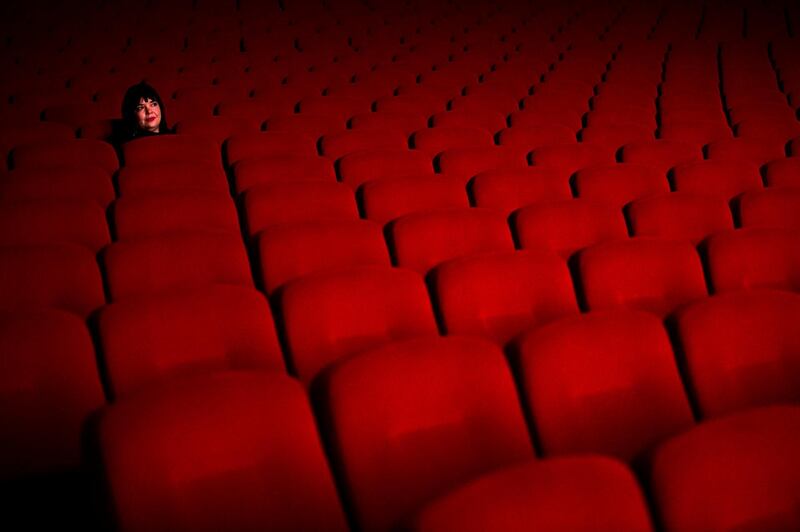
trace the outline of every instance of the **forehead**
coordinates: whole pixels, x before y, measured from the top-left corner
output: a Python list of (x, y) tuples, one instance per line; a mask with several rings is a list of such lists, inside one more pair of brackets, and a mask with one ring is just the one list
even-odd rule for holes
[(155, 100), (149, 97), (140, 97), (138, 101), (138, 104), (143, 104), (151, 102), (155, 102)]

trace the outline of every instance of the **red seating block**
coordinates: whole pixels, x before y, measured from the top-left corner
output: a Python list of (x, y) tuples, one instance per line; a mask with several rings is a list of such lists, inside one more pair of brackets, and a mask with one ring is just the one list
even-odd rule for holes
[(679, 165), (674, 168), (673, 179), (676, 191), (682, 192), (719, 195), (728, 200), (746, 191), (759, 189), (763, 186), (757, 165), (745, 161), (709, 160)]
[(718, 295), (685, 308), (677, 317), (677, 330), (685, 357), (688, 376), (701, 413), (705, 418), (715, 417), (751, 407), (784, 402), (797, 402), (800, 398), (800, 334), (796, 326), (800, 317), (800, 295), (787, 292), (753, 290)]
[(418, 212), (400, 217), (389, 228), (394, 257), (399, 266), (409, 268), (424, 274), (441, 262), (454, 258), (475, 253), (498, 251), (512, 251), (514, 247), (510, 232), (504, 216), (499, 210), (472, 208), (470, 209), (448, 209)]
[(433, 176), (417, 176), (390, 178), (368, 181), (361, 186), (362, 201), (365, 214), (367, 218), (379, 223), (385, 223), (407, 214), (432, 209), (469, 207), (469, 200), (461, 179), (435, 175)]
[(624, 307), (646, 310), (663, 318), (683, 305), (705, 297), (707, 293), (703, 270), (697, 251), (689, 242), (639, 238), (629, 240), (600, 243), (585, 249), (579, 257), (579, 270), (587, 305), (590, 310)]
[(583, 199), (569, 200), (532, 205), (519, 210), (511, 220), (521, 249), (532, 249), (543, 248), (552, 250), (566, 258), (585, 247), (608, 240), (627, 239), (628, 235), (625, 220), (620, 209), (611, 204)]
[(676, 141), (658, 140), (650, 142), (636, 142), (625, 145), (622, 149), (622, 161), (628, 163), (636, 163), (650, 166), (664, 176), (672, 168), (680, 164), (703, 160), (703, 155), (699, 145), (686, 142)]
[(225, 146), (226, 163), (231, 166), (238, 162), (246, 159), (288, 154), (303, 156), (317, 156), (316, 140), (310, 135), (300, 132), (267, 131), (255, 133), (238, 134), (229, 138)]
[(327, 158), (321, 157), (286, 154), (277, 154), (275, 155), (249, 159), (238, 162), (234, 167), (234, 180), (237, 193), (241, 193), (256, 185), (266, 184), (281, 181), (319, 180), (332, 182), (336, 180), (333, 161)]
[(573, 173), (584, 168), (599, 165), (606, 165), (615, 163), (614, 150), (600, 144), (580, 143), (582, 144), (550, 145), (543, 146), (534, 150), (531, 155), (531, 161), (533, 165), (549, 167), (557, 170), (565, 179), (570, 177)]
[(126, 166), (172, 162), (199, 162), (211, 166), (222, 166), (220, 146), (217, 142), (207, 138), (188, 135), (159, 135), (140, 138), (123, 144), (123, 159)]
[(165, 162), (122, 167), (117, 175), (121, 197), (167, 192), (202, 191), (212, 192), (225, 197), (229, 197), (229, 186), (223, 169), (215, 165), (209, 165), (201, 162), (187, 161), (180, 162)]
[(745, 193), (741, 196), (739, 206), (741, 223), (742, 227), (767, 227), (800, 230), (800, 191), (793, 189), (770, 188), (765, 190)]
[(379, 132), (368, 129), (358, 129), (323, 136), (320, 142), (322, 154), (333, 159), (337, 159), (345, 155), (362, 150), (403, 150), (408, 148), (407, 136), (399, 130), (383, 130)]
[(631, 202), (626, 209), (630, 220), (633, 236), (647, 236), (690, 240), (695, 246), (713, 233), (733, 229), (733, 218), (727, 202), (721, 197), (678, 192), (654, 195)]
[(137, 391), (183, 374), (229, 369), (248, 370), (283, 370), (284, 364), (269, 306), (264, 297), (252, 288), (227, 285), (209, 285), (209, 286), (166, 295), (158, 295), (109, 304), (100, 311), (98, 323), (101, 345), (111, 393), (118, 400)]
[(301, 380), (308, 384), (327, 366), (350, 355), (394, 341), (419, 336), (437, 335), (437, 331), (432, 309), (423, 280), (417, 273), (407, 270), (373, 266), (365, 266), (298, 279), (286, 285), (280, 296), (280, 304), (284, 321), (286, 343), (291, 367)]
[(114, 187), (108, 173), (100, 167), (94, 166), (77, 166), (46, 169), (20, 169), (9, 172), (0, 178), (0, 201), (55, 200), (91, 200), (97, 203), (101, 208), (106, 208), (115, 196)]
[(102, 411), (98, 425), (97, 439), (117, 523), (121, 528), (162, 530), (231, 527), (237, 529), (284, 529), (289, 528), (343, 530), (347, 528), (305, 394), (295, 381), (277, 372), (221, 372), (213, 375), (173, 380), (168, 386), (154, 388), (128, 401), (121, 401)]
[(533, 453), (510, 372), (500, 349), (488, 342), (459, 337), (408, 340), (388, 345), (345, 360), (326, 375), (321, 383), (326, 406), (324, 419), (332, 428), (330, 435), (335, 461), (339, 466), (357, 526), (371, 530), (390, 530), (434, 498), (479, 475), (532, 457)]
[(343, 182), (355, 188), (368, 181), (394, 177), (403, 177), (417, 175), (433, 175), (433, 167), (430, 157), (426, 154), (410, 150), (366, 150), (357, 153), (353, 153), (343, 157), (339, 162), (339, 171)]
[(668, 336), (659, 318), (644, 312), (617, 310), (591, 313), (564, 319), (533, 331), (521, 339), (519, 361), (522, 387), (535, 424), (541, 447), (546, 455), (556, 455), (592, 452), (607, 454), (629, 461), (642, 457), (655, 444), (691, 426), (694, 420), (678, 371)]
[(39, 169), (68, 166), (93, 165), (101, 167), (109, 174), (114, 173), (119, 167), (119, 163), (116, 153), (111, 145), (102, 141), (85, 139), (77, 139), (75, 140), (55, 140), (20, 146), (14, 149), (11, 155), (11, 168), (16, 169)]
[(471, 191), (477, 207), (484, 207), (502, 210), (507, 213), (533, 203), (571, 199), (571, 193), (568, 181), (555, 170), (545, 167), (527, 167), (519, 169), (491, 170), (480, 173), (471, 180)]
[(486, 336), (502, 346), (524, 331), (578, 311), (571, 279), (564, 259), (548, 251), (522, 251), (520, 252), (484, 254), (455, 259), (439, 265), (432, 273), (434, 290), (446, 334), (465, 334)]
[(69, 243), (81, 245), (95, 253), (108, 244), (111, 240), (103, 209), (92, 200), (37, 200), (5, 203), (0, 205), (0, 246), (8, 246), (34, 244)]

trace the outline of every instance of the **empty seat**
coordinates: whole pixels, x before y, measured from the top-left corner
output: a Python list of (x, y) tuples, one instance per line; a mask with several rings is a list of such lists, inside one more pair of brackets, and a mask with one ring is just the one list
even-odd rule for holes
[(413, 176), (381, 179), (369, 181), (363, 184), (360, 189), (362, 205), (366, 218), (379, 223), (386, 223), (399, 217), (410, 213), (432, 209), (469, 207), (469, 202), (466, 190), (461, 179), (445, 176), (434, 175), (430, 176)]
[(654, 194), (669, 192), (669, 184), (665, 176), (656, 170), (646, 165), (629, 163), (589, 167), (578, 171), (575, 176), (574, 182), (578, 197), (610, 203), (620, 208), (630, 201)]
[(532, 203), (571, 199), (571, 193), (568, 181), (555, 170), (547, 167), (527, 167), (518, 169), (507, 169), (489, 170), (476, 175), (471, 182), (471, 192), (477, 207), (485, 207), (501, 210), (507, 213)]
[(270, 226), (285, 223), (341, 220), (353, 220), (358, 218), (358, 210), (354, 194), (351, 188), (341, 183), (322, 181), (281, 181), (253, 186), (244, 193), (244, 209), (247, 233), (251, 236)]
[[(349, 122), (352, 130), (360, 130), (381, 131), (389, 129), (402, 131), (406, 136), (410, 136), (416, 130), (427, 127), (427, 113), (415, 108), (406, 110), (391, 110), (395, 107), (387, 106), (381, 106), (381, 100), (378, 100), (377, 107), (377, 112), (357, 114), (351, 118)], [(395, 98), (390, 98), (390, 100), (395, 100)]]
[(408, 141), (406, 135), (399, 130), (382, 130), (378, 132), (367, 129), (347, 131), (324, 136), (320, 141), (321, 153), (325, 156), (336, 159), (348, 154), (362, 150), (380, 149), (395, 150), (403, 150), (408, 148)]
[(319, 180), (332, 182), (337, 180), (332, 160), (322, 157), (285, 154), (278, 154), (274, 155), (243, 160), (234, 165), (234, 180), (236, 193), (241, 193), (256, 185), (281, 181)]
[(75, 138), (74, 129), (64, 124), (44, 122), (35, 122), (28, 125), (10, 126), (3, 127), (0, 131), (0, 159), (4, 164), (0, 164), (0, 168), (5, 168), (5, 163), (8, 159), (9, 153), (18, 147), (28, 144), (48, 143), (54, 141), (68, 141)]
[(687, 307), (677, 315), (677, 329), (686, 362), (687, 373), (701, 414), (708, 418), (730, 413), (750, 407), (785, 402), (800, 402), (800, 334), (796, 326), (800, 317), (800, 295), (788, 292), (752, 290), (718, 295)]
[(183, 161), (179, 162), (164, 162), (127, 166), (120, 169), (117, 177), (121, 197), (164, 192), (191, 191), (207, 191), (216, 193), (225, 197), (229, 197), (229, 186), (223, 169), (217, 166), (195, 161)]
[(770, 288), (800, 291), (800, 235), (795, 231), (766, 228), (750, 228), (714, 235), (707, 243), (708, 268), (711, 285), (715, 293), (741, 289)]
[(105, 303), (103, 284), (94, 253), (85, 247), (73, 244), (50, 244), (46, 245), (14, 246), (0, 247), (0, 310), (14, 312), (51, 307), (74, 313), (85, 318)]
[(463, 485), (429, 504), (415, 517), (412, 530), (419, 532), (458, 530), (465, 532), (477, 532), (499, 528), (508, 532), (523, 532), (532, 528), (545, 532), (556, 532), (564, 530), (614, 530), (651, 531), (650, 517), (645, 499), (633, 473), (621, 463), (605, 457), (591, 456), (578, 456), (527, 462), (487, 474)]
[(531, 249), (544, 248), (552, 250), (566, 258), (578, 251), (593, 244), (609, 240), (627, 239), (628, 235), (625, 219), (620, 208), (616, 207), (612, 204), (585, 199), (573, 199), (562, 201), (536, 204), (521, 209), (512, 216), (512, 223), (517, 240), (522, 249)]
[(620, 309), (612, 311), (594, 312), (564, 319), (533, 331), (520, 340), (519, 368), (524, 396), (531, 413), (542, 450), (547, 456), (590, 452), (608, 454), (627, 461), (639, 459), (657, 443), (691, 426), (694, 420), (678, 371), (669, 338), (659, 318), (648, 313)]
[(182, 119), (176, 128), (176, 133), (183, 135), (190, 135), (194, 137), (202, 137), (213, 141), (221, 146), (228, 139), (236, 135), (258, 132), (261, 124), (259, 119), (241, 117), (237, 118), (226, 116), (206, 116), (187, 118)]
[(220, 144), (208, 138), (188, 135), (156, 135), (141, 138), (125, 143), (122, 148), (123, 159), (126, 166), (171, 162), (200, 162), (210, 166), (221, 166), (222, 162), (221, 157)]
[(456, 148), (447, 149), (438, 155), (438, 164), (440, 172), (449, 176), (461, 178), (464, 183), (474, 176), (484, 171), (500, 169), (517, 169), (528, 168), (524, 149), (499, 146), (492, 146), (488, 147)]
[[(26, 312), (3, 313), (0, 317), (0, 350), (3, 354), (3, 375), (0, 387), (0, 419), (6, 427), (13, 427), (0, 441), (2, 472), (5, 479), (37, 474), (60, 473), (78, 470), (81, 464), (81, 445), (83, 428), (90, 415), (105, 404), (105, 400), (97, 369), (94, 348), (89, 332), (81, 318), (63, 311), (52, 309), (42, 309)], [(38, 495), (45, 491), (44, 486), (39, 486)]]
[(436, 113), (431, 118), (431, 122), (434, 127), (456, 127), (458, 128), (471, 127), (483, 128), (493, 133), (503, 129), (508, 125), (506, 115), (498, 110), (485, 109), (458, 109)]
[(115, 233), (118, 240), (125, 240), (140, 237), (156, 236), (195, 230), (217, 230), (236, 234), (240, 230), (235, 206), (230, 198), (215, 192), (186, 190), (184, 191), (152, 193), (121, 198), (113, 204), (113, 217)]
[(286, 285), (280, 296), (280, 306), (283, 317), (290, 367), (307, 384), (326, 366), (345, 357), (389, 342), (421, 335), (437, 335), (437, 330), (430, 301), (422, 278), (414, 271), (373, 266), (365, 266), (298, 279)]
[(703, 154), (699, 144), (677, 141), (657, 140), (650, 142), (636, 142), (625, 145), (622, 149), (622, 161), (628, 163), (636, 163), (649, 166), (665, 176), (671, 168), (683, 163), (703, 160)]
[(648, 475), (652, 498), (664, 530), (720, 530), (724, 529), (789, 530), (800, 528), (800, 518), (796, 510), (800, 501), (800, 459), (796, 450), (800, 444), (800, 407), (793, 405), (749, 410), (702, 424), (690, 431), (666, 442), (655, 452)]
[(331, 221), (296, 223), (271, 226), (258, 233), (258, 253), (261, 269), (261, 278), (265, 289), (269, 294), (287, 282), (309, 274), (361, 265), (391, 265), (381, 226), (373, 222), (362, 220), (340, 220)]
[(499, 144), (503, 146), (523, 148), (527, 150), (532, 151), (542, 146), (554, 144), (555, 145), (573, 143), (577, 142), (575, 131), (569, 127), (558, 124), (541, 124), (543, 125), (525, 127), (521, 126), (510, 127), (499, 132), (498, 137)]
[(390, 530), (409, 518), (426, 503), (477, 476), (533, 457), (533, 451), (519, 405), (512, 377), (501, 350), (490, 343), (473, 338), (448, 337), (398, 342), (349, 358), (324, 375), (320, 387), (325, 406), (323, 415), (329, 430), (329, 443), (334, 452), (332, 460), (337, 464), (357, 527), (366, 530)]
[(767, 186), (772, 187), (785, 187), (800, 188), (800, 157), (792, 157), (794, 158), (781, 159), (769, 162), (766, 166), (765, 177)]
[(708, 144), (707, 148), (708, 159), (713, 160), (745, 161), (760, 167), (770, 161), (785, 158), (784, 142), (767, 139), (753, 138), (734, 138), (725, 140), (716, 141)]
[(305, 134), (316, 140), (325, 135), (328, 135), (345, 130), (345, 118), (329, 115), (296, 114), (282, 113), (276, 113), (270, 117), (266, 124), (267, 131), (276, 131)]
[(71, 243), (81, 245), (96, 253), (111, 241), (103, 209), (92, 200), (36, 200), (10, 202), (0, 204), (0, 246), (9, 246), (30, 244)]
[(106, 270), (106, 277), (111, 299), (115, 301), (132, 296), (148, 295), (212, 283), (231, 284), (252, 286), (250, 268), (242, 241), (238, 234), (204, 231), (195, 231), (154, 237), (140, 238), (115, 243), (106, 248), (103, 258)]
[(310, 135), (296, 132), (272, 131), (233, 135), (225, 144), (226, 163), (230, 166), (245, 159), (284, 154), (290, 154), (302, 156), (313, 156), (317, 155), (316, 139)]
[(432, 156), (451, 148), (482, 147), (493, 146), (492, 134), (488, 129), (477, 127), (435, 127), (417, 130), (411, 137), (411, 144), (413, 148), (427, 153)]
[(426, 154), (410, 150), (384, 150), (367, 150), (347, 155), (341, 158), (338, 162), (339, 173), (342, 181), (354, 188), (368, 181), (379, 179), (417, 175), (433, 175), (433, 168), (431, 158)]
[(739, 206), (740, 218), (742, 227), (768, 227), (800, 230), (800, 191), (792, 189), (771, 188), (769, 189), (745, 193), (741, 196)]
[(695, 245), (713, 233), (733, 229), (733, 218), (727, 202), (722, 197), (678, 192), (650, 196), (633, 201), (627, 207), (627, 213), (634, 236), (647, 236), (690, 240)]
[(447, 261), (436, 268), (432, 275), (435, 297), (446, 334), (465, 334), (486, 336), (502, 346), (524, 331), (578, 311), (571, 278), (564, 259), (548, 250), (537, 250), (506, 253), (482, 254)]
[(628, 143), (654, 141), (654, 128), (643, 125), (635, 124), (618, 124), (594, 125), (589, 125), (581, 131), (581, 138), (582, 142), (595, 143), (604, 144), (615, 150)]
[(438, 264), (446, 260), (475, 253), (497, 251), (511, 251), (515, 248), (503, 213), (497, 210), (473, 208), (471, 209), (447, 209), (424, 211), (403, 216), (394, 221), (389, 230), (394, 259), (399, 266), (409, 268), (424, 274)]
[(11, 168), (16, 169), (39, 169), (68, 166), (93, 165), (100, 167), (109, 174), (114, 173), (119, 167), (119, 162), (115, 150), (110, 144), (97, 140), (81, 139), (73, 140), (55, 140), (20, 146), (14, 149), (11, 154)]
[(585, 249), (579, 256), (579, 271), (587, 306), (591, 310), (621, 307), (640, 309), (665, 317), (683, 305), (705, 297), (707, 293), (702, 265), (696, 250), (688, 241), (637, 238), (624, 241), (604, 242)]
[(95, 436), (117, 526), (126, 529), (168, 530), (213, 528), (258, 529), (305, 529), (348, 530), (346, 525), (305, 394), (297, 382), (278, 372), (231, 372), (172, 380), (169, 386), (158, 387), (108, 407), (101, 412)]
[(757, 165), (747, 161), (707, 160), (675, 166), (673, 174), (673, 180), (676, 191), (700, 194), (710, 194), (717, 195), (729, 200), (746, 191), (759, 189), (763, 186)]
[(0, 201), (51, 200), (92, 200), (105, 209), (115, 197), (113, 184), (108, 173), (100, 167), (88, 165), (86, 166), (64, 167), (48, 169), (20, 169), (12, 171), (2, 176), (0, 180)]
[(114, 303), (103, 308), (99, 314), (98, 325), (105, 369), (108, 376), (109, 389), (115, 400), (178, 375), (227, 369), (256, 370), (283, 370), (284, 364), (269, 306), (265, 298), (252, 288), (228, 285), (210, 285), (172, 294), (158, 295)]
[(531, 155), (531, 161), (533, 165), (549, 167), (557, 170), (564, 180), (569, 178), (572, 174), (581, 169), (597, 165), (606, 165), (615, 163), (614, 150), (600, 144), (582, 144), (547, 145), (536, 148)]

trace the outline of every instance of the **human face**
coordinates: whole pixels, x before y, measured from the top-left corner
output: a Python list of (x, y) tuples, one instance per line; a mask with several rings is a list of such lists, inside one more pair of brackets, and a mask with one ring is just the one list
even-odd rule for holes
[(138, 127), (142, 130), (154, 133), (158, 132), (161, 120), (161, 110), (157, 101), (150, 99), (140, 98), (139, 102), (136, 108), (136, 114), (138, 122)]

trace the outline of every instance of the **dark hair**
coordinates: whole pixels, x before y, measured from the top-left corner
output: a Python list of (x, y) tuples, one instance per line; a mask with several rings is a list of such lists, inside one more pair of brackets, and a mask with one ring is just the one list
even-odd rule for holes
[(144, 101), (151, 100), (157, 102), (159, 106), (161, 114), (161, 121), (159, 127), (159, 133), (170, 132), (166, 117), (166, 111), (163, 101), (157, 91), (151, 86), (143, 81), (130, 87), (126, 92), (124, 96), (121, 109), (123, 121), (127, 130), (127, 135), (133, 137), (143, 134), (138, 126), (137, 113), (137, 108), (143, 98)]

